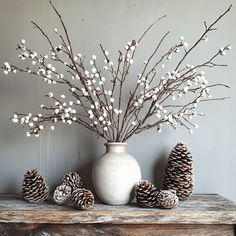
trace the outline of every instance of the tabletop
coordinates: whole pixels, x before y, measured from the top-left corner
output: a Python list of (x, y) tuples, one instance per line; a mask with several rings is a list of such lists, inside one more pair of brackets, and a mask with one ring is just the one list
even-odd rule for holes
[(134, 202), (128, 205), (116, 206), (112, 206), (99, 203), (96, 203), (91, 210), (85, 211), (76, 210), (71, 205), (63, 206), (57, 205), (52, 201), (47, 201), (41, 204), (32, 204), (25, 201), (19, 196), (13, 195), (8, 195), (0, 194), (0, 223), (24, 223), (31, 224), (35, 223), (40, 224), (104, 224), (170, 224), (229, 224), (236, 225), (236, 204), (229, 200), (217, 194), (198, 194), (191, 196), (188, 200), (180, 202), (177, 208), (169, 210), (154, 208), (140, 208)]

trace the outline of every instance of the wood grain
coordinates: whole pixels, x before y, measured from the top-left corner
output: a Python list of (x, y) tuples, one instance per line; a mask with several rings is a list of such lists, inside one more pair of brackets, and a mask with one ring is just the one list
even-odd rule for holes
[(121, 225), (99, 224), (86, 224), (60, 225), (38, 224), (0, 224), (0, 235), (9, 236), (30, 236), (28, 235), (37, 236), (73, 236), (77, 235), (82, 236), (93, 236), (97, 235), (118, 236), (184, 236), (182, 235), (191, 236), (198, 236), (202, 235), (213, 236), (233, 236), (234, 232), (233, 225)]
[(59, 206), (49, 201), (40, 205), (36, 204), (31, 204), (24, 201), (19, 197), (11, 195), (0, 195), (0, 223), (24, 223), (33, 224), (37, 223), (44, 224), (123, 224), (205, 224), (220, 224), (224, 225), (229, 224), (236, 225), (236, 205), (232, 202), (218, 195), (212, 194), (208, 195), (193, 195), (189, 200), (180, 202), (179, 206), (175, 209), (170, 210), (154, 209), (145, 209), (137, 207), (135, 204), (120, 206), (112, 206), (101, 204), (95, 204), (94, 208), (88, 211), (79, 211), (69, 206)]
[(87, 236), (103, 235), (116, 236), (178, 236), (182, 235), (195, 236), (203, 235), (218, 236), (231, 236), (235, 235), (236, 216), (236, 205), (232, 202), (218, 195), (210, 194), (212, 195), (194, 195), (189, 200), (181, 202), (177, 208), (172, 210), (150, 209), (146, 209), (140, 208), (135, 204), (120, 206), (110, 206), (97, 203), (91, 211), (80, 211), (76, 210), (70, 206), (59, 206), (50, 201), (40, 204), (31, 204), (24, 201), (19, 196), (9, 195), (0, 195), (0, 236), (72, 236), (76, 235)]

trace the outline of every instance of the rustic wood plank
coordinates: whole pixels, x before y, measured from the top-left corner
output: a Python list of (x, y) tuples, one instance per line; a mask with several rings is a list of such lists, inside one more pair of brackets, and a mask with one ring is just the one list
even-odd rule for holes
[(7, 195), (0, 195), (0, 223), (26, 223), (30, 224), (39, 223), (43, 224), (47, 223), (52, 224), (121, 224), (223, 224), (221, 225), (232, 224), (236, 225), (236, 204), (218, 195), (213, 194), (209, 195), (193, 195), (189, 200), (180, 202), (179, 206), (175, 209), (170, 210), (154, 209), (148, 209), (138, 208), (135, 204), (120, 206), (110, 206), (102, 204), (96, 204), (92, 210), (86, 211), (80, 211), (76, 210), (70, 206), (59, 206), (49, 201), (40, 205), (36, 204), (30, 204), (22, 200), (20, 197)]
[(105, 235), (114, 236), (184, 236), (182, 235), (195, 236), (203, 235), (212, 236), (233, 236), (234, 232), (233, 225), (120, 225), (100, 224), (84, 225), (86, 224), (63, 225), (36, 224), (35, 224), (0, 224), (0, 235), (9, 236), (27, 236), (31, 235), (36, 236), (72, 236), (76, 235), (85, 236)]

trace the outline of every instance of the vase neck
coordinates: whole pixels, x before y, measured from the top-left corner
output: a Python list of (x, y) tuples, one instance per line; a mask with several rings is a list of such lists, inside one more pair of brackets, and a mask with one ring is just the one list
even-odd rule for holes
[(121, 153), (126, 152), (126, 148), (127, 144), (125, 143), (119, 143), (113, 142), (115, 143), (107, 143), (105, 144), (106, 148), (106, 152), (110, 152)]

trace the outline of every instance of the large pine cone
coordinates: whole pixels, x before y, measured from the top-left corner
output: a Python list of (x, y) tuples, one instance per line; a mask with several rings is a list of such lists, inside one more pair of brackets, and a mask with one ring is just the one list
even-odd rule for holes
[(94, 196), (91, 191), (88, 190), (84, 188), (79, 188), (72, 192), (72, 201), (75, 207), (76, 208), (82, 210), (87, 210), (93, 207), (94, 203)]
[(24, 177), (22, 188), (22, 195), (24, 199), (25, 200), (32, 203), (40, 203), (47, 199), (47, 198), (49, 194), (49, 188), (45, 181), (45, 179), (38, 173), (37, 169), (32, 169), (34, 170), (28, 170)]
[(185, 144), (181, 142), (176, 145), (170, 154), (167, 167), (165, 171), (164, 183), (163, 188), (167, 190), (170, 189), (176, 190), (178, 196), (180, 200), (184, 200), (191, 196), (193, 188), (193, 163), (192, 156), (190, 152)]
[(136, 187), (136, 200), (137, 204), (141, 207), (152, 208), (150, 207), (155, 207), (157, 202), (157, 190), (155, 186), (148, 181), (147, 180), (143, 180), (139, 182)]
[(62, 182), (62, 183), (70, 187), (71, 187), (71, 193), (78, 188), (81, 188), (82, 186), (82, 181), (80, 175), (75, 172), (69, 172), (63, 177)]
[(157, 207), (165, 209), (171, 209), (177, 207), (177, 206), (179, 202), (178, 196), (176, 195), (176, 191), (174, 190), (161, 190), (158, 192), (157, 199)]
[(62, 204), (66, 202), (66, 200), (68, 200), (71, 196), (71, 187), (68, 186), (64, 184), (63, 184), (59, 186), (55, 189), (55, 190), (53, 194), (53, 198), (56, 203), (58, 204)]

